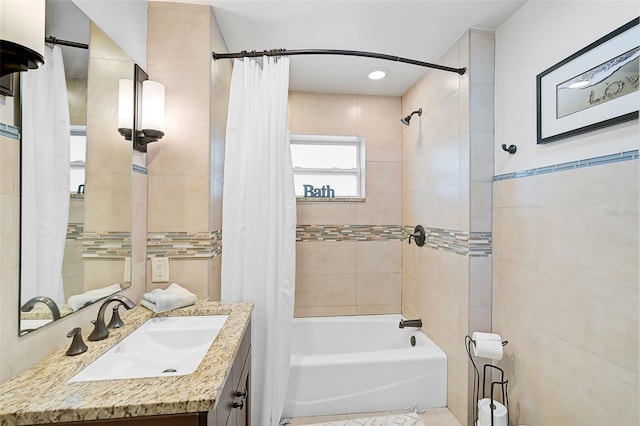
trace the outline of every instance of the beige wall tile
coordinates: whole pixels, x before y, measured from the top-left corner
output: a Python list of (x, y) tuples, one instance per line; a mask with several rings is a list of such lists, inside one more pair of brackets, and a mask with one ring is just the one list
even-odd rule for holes
[(211, 62), (212, 43), (211, 22), (212, 17), (210, 8), (204, 5), (186, 4), (160, 3), (149, 6), (148, 16), (148, 64), (150, 69), (157, 65), (170, 64), (184, 65), (207, 64)]
[(211, 269), (209, 273), (210, 279), (208, 292), (209, 300), (217, 301), (221, 300), (221, 264), (222, 256), (217, 256), (210, 260), (209, 263)]
[(397, 314), (401, 313), (401, 304), (395, 305), (356, 305), (356, 315), (378, 315), (393, 314)]
[(356, 263), (357, 255), (356, 242), (347, 241), (345, 242), (296, 242), (296, 271), (302, 274), (357, 273)]
[(357, 243), (357, 271), (359, 274), (364, 273), (400, 273), (402, 268), (401, 245), (400, 241), (382, 241), (361, 241)]
[(315, 307), (356, 306), (356, 274), (318, 273), (308, 274), (298, 273), (296, 277), (296, 295), (295, 306), (300, 308)]
[(361, 273), (357, 275), (356, 291), (357, 305), (360, 307), (370, 305), (393, 305), (395, 309), (401, 305), (401, 273)]
[[(210, 153), (210, 123), (206, 120), (186, 120), (178, 122), (174, 120), (166, 122), (165, 136), (156, 143), (150, 144), (147, 148), (147, 166), (151, 176), (191, 175), (206, 176), (210, 173), (211, 162)], [(194, 151), (200, 154), (194, 156)]]
[[(356, 97), (357, 107), (356, 117), (358, 129), (361, 130), (394, 129), (399, 129), (401, 124), (399, 121), (401, 118), (400, 114), (401, 102), (401, 97), (369, 96), (364, 96), (360, 95)], [(399, 140), (393, 140), (394, 144), (399, 144)]]
[(399, 190), (397, 193), (389, 193), (371, 194), (367, 193), (365, 203), (356, 203), (357, 215), (357, 219), (355, 224), (383, 224), (387, 225), (400, 223), (402, 213), (402, 194)]
[(357, 97), (353, 95), (325, 94), (300, 92), (291, 92), (289, 96), (290, 116), (289, 126), (291, 134), (323, 134), (346, 135), (357, 135), (357, 120), (358, 112)]
[(402, 160), (401, 131), (397, 126), (402, 126), (398, 124), (390, 127), (371, 129), (359, 129), (360, 135), (366, 137), (366, 161), (388, 161), (393, 162)]
[(196, 230), (203, 231), (208, 229), (209, 223), (209, 216), (208, 211), (210, 190), (208, 180), (200, 176), (149, 176), (149, 219), (148, 228), (149, 232), (186, 231), (192, 231)]
[(366, 161), (366, 194), (397, 194), (401, 186), (401, 176), (402, 164), (399, 162), (380, 162)]
[(357, 223), (358, 203), (307, 202), (297, 202), (297, 224), (333, 225), (352, 224)]
[(14, 139), (2, 136), (0, 136), (0, 162), (2, 160), (0, 172), (0, 196), (19, 196), (20, 192), (19, 185), (19, 179), (15, 178), (19, 176), (20, 162), (20, 142)]

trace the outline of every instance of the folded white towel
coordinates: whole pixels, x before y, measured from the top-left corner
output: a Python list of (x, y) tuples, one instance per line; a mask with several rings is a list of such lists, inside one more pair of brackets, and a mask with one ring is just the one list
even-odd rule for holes
[(173, 283), (166, 289), (155, 289), (148, 293), (144, 293), (141, 304), (151, 310), (157, 313), (165, 312), (170, 310), (195, 304), (197, 298), (195, 294), (175, 283)]
[(78, 295), (74, 295), (69, 297), (67, 303), (75, 312), (89, 303), (92, 303), (102, 298), (109, 296), (122, 290), (120, 284), (113, 284), (105, 287), (88, 291), (84, 293)]

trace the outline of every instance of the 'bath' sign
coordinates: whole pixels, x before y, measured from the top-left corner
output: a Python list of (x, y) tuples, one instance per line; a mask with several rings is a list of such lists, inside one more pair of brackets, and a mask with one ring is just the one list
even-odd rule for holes
[(316, 188), (312, 185), (307, 184), (303, 185), (304, 193), (304, 197), (319, 198), (335, 198), (335, 190), (330, 187), (330, 185), (323, 185), (322, 188)]

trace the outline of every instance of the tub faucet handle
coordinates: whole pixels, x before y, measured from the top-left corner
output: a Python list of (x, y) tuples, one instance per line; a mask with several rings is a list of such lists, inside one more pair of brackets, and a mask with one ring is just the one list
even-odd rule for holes
[(413, 238), (417, 246), (422, 246), (425, 244), (426, 236), (425, 228), (421, 225), (417, 225), (414, 230), (414, 233), (410, 234), (408, 238), (408, 243), (411, 244), (411, 238)]

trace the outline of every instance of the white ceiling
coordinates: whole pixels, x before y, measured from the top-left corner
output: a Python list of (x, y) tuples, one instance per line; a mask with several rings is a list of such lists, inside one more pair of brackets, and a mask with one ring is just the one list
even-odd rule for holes
[[(331, 0), (248, 1), (240, 0), (191, 0), (212, 5), (229, 51), (234, 52), (280, 48), (289, 49), (328, 49), (359, 50), (386, 54), (438, 64), (439, 59), (468, 28), (495, 29), (527, 1), (525, 0), (500, 0), (496, 1), (474, 0), (417, 0), (399, 1), (369, 0), (365, 1)], [(343, 56), (291, 56), (290, 89), (299, 91), (401, 96), (429, 69), (422, 67), (377, 59)], [(382, 66), (388, 70), (388, 76), (379, 82), (367, 79), (368, 70)]]

